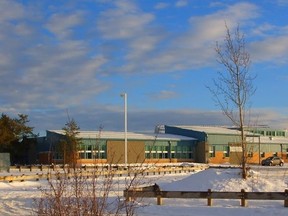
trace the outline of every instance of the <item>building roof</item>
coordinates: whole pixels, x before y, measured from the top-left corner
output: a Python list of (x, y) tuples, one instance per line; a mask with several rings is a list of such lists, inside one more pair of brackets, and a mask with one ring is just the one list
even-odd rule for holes
[[(231, 128), (227, 128), (223, 126), (193, 126), (182, 125), (178, 126), (174, 126), (176, 127), (184, 129), (198, 131), (203, 132), (209, 134), (217, 134), (240, 135), (240, 131), (235, 128), (236, 129)], [(249, 132), (246, 131), (245, 134), (248, 135), (247, 140), (247, 141), (256, 143), (259, 142), (259, 136), (260, 138), (260, 143), (264, 143), (273, 144), (273, 143), (278, 144), (282, 143), (284, 144), (288, 144), (288, 137), (272, 136), (264, 136), (262, 135)]]
[[(145, 133), (127, 132), (127, 139), (134, 140), (171, 140), (175, 141), (184, 140), (197, 140), (194, 138), (184, 136), (168, 134), (156, 133)], [(107, 139), (124, 139), (125, 133), (125, 132), (105, 131), (79, 131), (79, 137), (85, 139), (94, 139), (98, 138)], [(66, 133), (62, 130), (49, 130), (47, 131), (51, 132), (64, 135)]]
[(170, 126), (173, 127), (182, 128), (182, 129), (198, 131), (199, 132), (203, 132), (207, 134), (221, 134), (236, 135), (240, 135), (240, 130), (230, 129), (224, 126), (205, 126), (187, 125), (178, 125), (176, 126)]

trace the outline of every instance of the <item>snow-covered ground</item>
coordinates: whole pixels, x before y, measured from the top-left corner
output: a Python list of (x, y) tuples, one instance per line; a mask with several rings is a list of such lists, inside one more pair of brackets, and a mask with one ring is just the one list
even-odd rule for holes
[[(241, 180), (240, 169), (234, 169), (212, 168), (195, 173), (168, 174), (154, 177), (150, 176), (144, 178), (149, 178), (149, 182), (158, 184), (162, 190), (175, 191), (206, 191), (210, 188), (213, 191), (239, 191), (244, 188), (247, 191), (265, 191), (269, 192), (280, 191), (282, 192), (288, 188), (288, 167), (279, 168), (277, 167), (269, 167), (265, 168), (256, 166), (250, 170), (251, 177), (246, 180)], [(284, 201), (248, 201), (248, 207), (240, 207), (240, 200), (213, 200), (213, 206), (208, 208), (206, 199), (164, 199), (162, 206), (156, 206), (156, 199), (148, 198), (143, 200), (139, 205), (146, 206), (138, 209), (138, 215), (148, 216), (149, 215), (159, 216), (164, 215), (166, 216), (171, 215), (183, 216), (192, 215), (202, 216), (211, 215), (227, 216), (251, 215), (255, 216), (272, 215), (288, 215), (288, 208), (284, 208)], [(0, 203), (0, 215), (31, 215), (31, 208), (33, 204), (33, 199), (40, 196), (39, 187), (44, 185), (48, 182), (45, 180), (36, 181), (14, 182), (10, 183), (6, 182), (0, 182), (0, 190), (1, 194)], [(121, 192), (124, 189), (120, 188)]]

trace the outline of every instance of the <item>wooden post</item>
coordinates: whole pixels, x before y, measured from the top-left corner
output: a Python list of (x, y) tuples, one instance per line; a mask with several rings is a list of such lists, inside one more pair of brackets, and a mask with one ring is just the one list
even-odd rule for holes
[(207, 204), (208, 206), (212, 206), (212, 202), (211, 193), (212, 193), (211, 189), (208, 189), (207, 200)]
[(288, 207), (288, 189), (285, 189), (285, 196), (284, 203), (284, 207)]
[(133, 199), (129, 196), (126, 197), (126, 202), (131, 202), (132, 200)]
[(132, 200), (131, 196), (129, 196), (129, 191), (127, 188), (124, 192), (124, 195), (126, 199), (126, 203), (127, 202), (133, 201)]
[(247, 206), (247, 202), (245, 198), (245, 190), (243, 189), (241, 189), (241, 194), (242, 192), (241, 197), (241, 205), (242, 207), (246, 207)]
[(157, 205), (163, 205), (163, 201), (161, 195), (157, 195)]

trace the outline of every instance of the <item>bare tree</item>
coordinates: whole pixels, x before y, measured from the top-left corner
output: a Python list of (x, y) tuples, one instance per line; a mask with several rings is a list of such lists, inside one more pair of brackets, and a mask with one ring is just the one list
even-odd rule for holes
[(241, 135), (241, 140), (242, 156), (241, 160), (242, 170), (242, 176), (245, 180), (247, 177), (247, 146), (244, 128), (247, 122), (246, 121), (245, 114), (247, 114), (250, 97), (254, 94), (255, 90), (253, 83), (255, 76), (252, 76), (249, 70), (250, 62), (250, 56), (246, 49), (245, 36), (241, 33), (238, 25), (234, 32), (231, 32), (227, 25), (225, 23), (226, 30), (226, 34), (223, 45), (216, 42), (215, 50), (217, 55), (217, 61), (223, 68), (223, 70), (218, 72), (218, 78), (213, 80), (214, 84), (214, 88), (208, 87), (213, 96), (217, 104), (221, 109), (225, 116), (229, 118), (235, 126), (239, 128)]
[[(48, 185), (40, 187), (41, 197), (34, 200), (33, 206), (32, 215), (44, 215), (48, 216), (61, 215), (92, 215), (100, 216), (105, 215), (111, 215), (115, 216), (120, 215), (132, 216), (137, 214), (138, 209), (146, 206), (142, 204), (138, 205), (142, 198), (133, 196), (130, 201), (123, 197), (122, 191), (125, 190), (133, 191), (143, 185), (147, 185), (152, 182), (149, 178), (145, 178), (145, 173), (149, 168), (144, 166), (144, 161), (141, 156), (144, 152), (139, 152), (138, 158), (140, 163), (138, 167), (134, 166), (128, 167), (124, 170), (118, 167), (119, 161), (115, 161), (115, 164), (102, 163), (98, 161), (100, 148), (100, 142), (102, 127), (99, 127), (99, 133), (96, 138), (95, 153), (99, 153), (92, 158), (95, 160), (90, 165), (82, 167), (78, 166), (73, 168), (72, 172), (67, 172), (64, 168), (62, 172), (57, 172), (48, 179)], [(71, 120), (66, 125), (65, 133), (68, 141), (76, 138), (79, 132), (76, 122)], [(72, 153), (71, 152), (66, 149), (67, 153)]]

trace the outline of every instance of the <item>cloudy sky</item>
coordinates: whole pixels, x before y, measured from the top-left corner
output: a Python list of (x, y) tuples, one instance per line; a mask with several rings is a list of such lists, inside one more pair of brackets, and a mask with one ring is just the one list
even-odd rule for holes
[(128, 130), (133, 131), (153, 130), (156, 124), (222, 125), (231, 123), (221, 114), (220, 108), (216, 106), (207, 87), (211, 85), (221, 67), (217, 62), (214, 49), (216, 41), (222, 42), (225, 34), (225, 22), (232, 31), (238, 24), (245, 35), (247, 49), (251, 56), (250, 72), (257, 77), (253, 82), (257, 89), (251, 100), (251, 121), (255, 124), (267, 124), (274, 127), (288, 128), (288, 24), (287, 20), (288, 0), (253, 0), (248, 1), (216, 0), (74, 0), (67, 1), (63, 0), (0, 0), (0, 112), (13, 116), (21, 113), (29, 115), (30, 125), (34, 127), (36, 133), (51, 129), (61, 129), (67, 121), (68, 117), (74, 118), (82, 130), (97, 130), (101, 126), (106, 130), (124, 130), (124, 100), (119, 95), (125, 91), (128, 96)]

